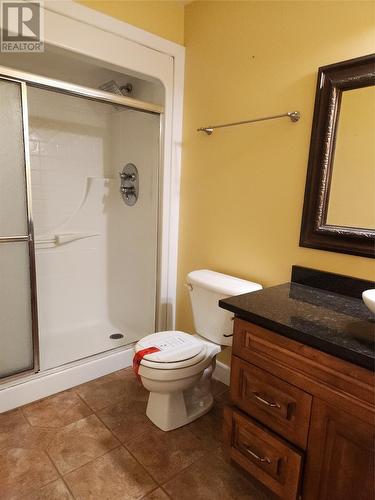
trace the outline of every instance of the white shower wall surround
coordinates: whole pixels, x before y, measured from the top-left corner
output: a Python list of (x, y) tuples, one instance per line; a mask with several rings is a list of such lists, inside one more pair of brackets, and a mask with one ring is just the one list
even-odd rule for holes
[[(33, 206), (36, 255), (41, 370), (52, 368), (133, 342), (155, 329), (155, 315), (157, 256), (158, 165), (159, 149), (159, 116), (30, 87), (28, 93)], [(140, 178), (140, 197), (135, 207), (126, 207), (119, 192), (120, 182), (119, 173), (129, 161), (137, 165)], [(122, 339), (111, 339), (110, 334), (124, 334)]]

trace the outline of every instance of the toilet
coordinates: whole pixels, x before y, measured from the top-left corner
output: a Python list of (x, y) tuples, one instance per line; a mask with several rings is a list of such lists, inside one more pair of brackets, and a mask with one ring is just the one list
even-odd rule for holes
[(262, 285), (209, 270), (197, 270), (188, 273), (186, 285), (189, 290), (196, 335), (192, 335), (179, 331), (165, 331), (152, 334), (141, 339), (135, 346), (135, 360), (138, 356), (138, 375), (143, 385), (149, 392), (146, 414), (155, 425), (164, 431), (168, 431), (186, 425), (209, 411), (213, 403), (213, 397), (211, 393), (211, 379), (215, 364), (216, 356), (222, 348), (232, 344), (233, 314), (218, 307), (218, 301), (223, 298), (260, 290)]

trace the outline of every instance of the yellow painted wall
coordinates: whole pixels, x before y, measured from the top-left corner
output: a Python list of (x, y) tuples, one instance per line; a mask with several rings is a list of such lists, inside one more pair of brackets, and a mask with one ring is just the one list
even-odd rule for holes
[(117, 1), (105, 0), (84, 0), (77, 2), (86, 6), (118, 19), (162, 37), (183, 45), (184, 35), (184, 3), (176, 1), (160, 1), (156, 0), (152, 1), (141, 0), (135, 1), (121, 0)]
[[(197, 2), (185, 6), (185, 24), (186, 66), (181, 217), (179, 263), (177, 328), (193, 332), (188, 294), (183, 285), (186, 274), (193, 269), (208, 268), (259, 282), (267, 286), (289, 281), (292, 263), (369, 279), (374, 276), (374, 262), (370, 259), (298, 247), (314, 100), (317, 68), (321, 66), (374, 52), (374, 3), (357, 1), (235, 2)], [(295, 124), (286, 119), (272, 121), (218, 131), (210, 137), (195, 131), (199, 126), (275, 114), (298, 109), (302, 115), (301, 121)]]

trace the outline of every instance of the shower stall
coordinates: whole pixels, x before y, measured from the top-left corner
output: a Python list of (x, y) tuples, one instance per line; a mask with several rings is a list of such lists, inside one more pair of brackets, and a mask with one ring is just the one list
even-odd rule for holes
[(159, 261), (158, 242), (161, 127), (163, 109), (161, 105), (93, 88), (33, 75), (1, 66), (0, 74), (0, 384), (56, 369), (114, 350), (124, 349), (156, 328)]

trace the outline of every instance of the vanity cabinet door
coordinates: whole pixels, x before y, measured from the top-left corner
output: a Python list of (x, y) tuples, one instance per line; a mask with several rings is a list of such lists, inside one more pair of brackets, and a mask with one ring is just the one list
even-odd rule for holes
[(314, 397), (307, 453), (307, 457), (302, 496), (303, 500), (341, 500), (345, 499), (366, 500), (374, 500), (374, 440), (375, 434), (374, 427), (350, 415), (332, 407), (323, 401)]

